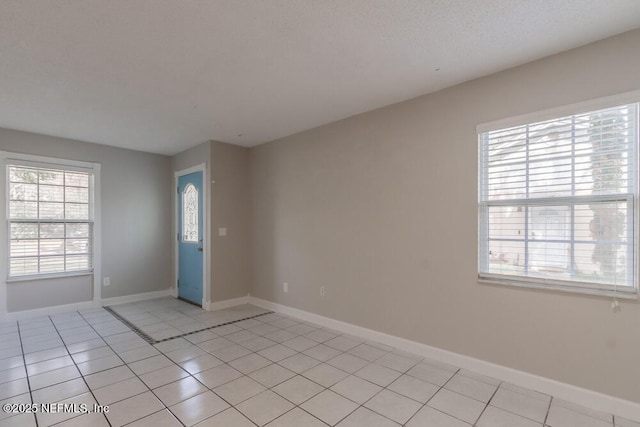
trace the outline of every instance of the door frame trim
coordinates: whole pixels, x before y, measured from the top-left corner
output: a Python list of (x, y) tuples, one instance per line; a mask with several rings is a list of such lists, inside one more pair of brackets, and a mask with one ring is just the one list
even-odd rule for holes
[(203, 240), (203, 294), (201, 303), (201, 307), (209, 311), (211, 298), (209, 282), (210, 258), (209, 254), (210, 252), (209, 219), (209, 198), (208, 173), (207, 164), (204, 162), (195, 166), (174, 172), (174, 176), (172, 192), (174, 196), (174, 213), (173, 230), (174, 262), (174, 280), (171, 295), (178, 299), (178, 291), (177, 284), (179, 273), (179, 246), (177, 243), (177, 237), (180, 224), (178, 224), (179, 218), (178, 212), (179, 206), (179, 199), (177, 191), (179, 179), (182, 176), (197, 172), (202, 172), (202, 184), (203, 200), (202, 204), (203, 214), (203, 230), (202, 234)]

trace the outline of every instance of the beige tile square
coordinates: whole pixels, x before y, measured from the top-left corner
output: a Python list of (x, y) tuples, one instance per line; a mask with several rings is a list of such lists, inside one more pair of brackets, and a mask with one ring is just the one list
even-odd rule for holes
[(255, 353), (250, 354), (229, 362), (230, 366), (246, 375), (252, 372), (267, 366), (272, 363), (270, 360)]
[(325, 387), (330, 387), (348, 376), (349, 374), (327, 364), (323, 363), (310, 369), (302, 374), (302, 375), (311, 380)]
[(295, 376), (295, 373), (277, 364), (272, 364), (256, 371), (252, 372), (249, 376), (263, 385), (268, 388), (273, 387), (281, 383), (294, 376)]
[(159, 353), (152, 345), (149, 345), (126, 351), (119, 354), (122, 360), (127, 363), (131, 363), (148, 358), (159, 355)]
[[(336, 425), (339, 427), (398, 427), (401, 425), (364, 407), (360, 407)], [(437, 427), (434, 423), (433, 427)]]
[(342, 352), (331, 347), (327, 346), (323, 344), (319, 344), (306, 350), (302, 353), (314, 358), (315, 359), (324, 362), (337, 356), (341, 354)]
[(305, 402), (300, 407), (326, 423), (333, 426), (352, 412), (359, 406), (357, 404), (329, 390), (326, 390)]
[(207, 391), (207, 388), (194, 378), (189, 376), (158, 388), (153, 391), (163, 403), (168, 407), (201, 393)]
[(104, 357), (102, 358), (94, 359), (78, 364), (78, 368), (83, 375), (88, 375), (123, 365), (124, 363), (116, 354), (111, 356)]
[(127, 425), (127, 427), (181, 427), (183, 426), (169, 410), (165, 409), (147, 416), (132, 423)]
[[(38, 421), (38, 425), (42, 427), (50, 426), (81, 415), (80, 413), (71, 411), (62, 411), (47, 413), (43, 411), (36, 414), (36, 417)], [(50, 403), (60, 403), (64, 405), (72, 404), (79, 405), (86, 405), (91, 408), (96, 402), (91, 393), (85, 393), (63, 400), (56, 400)]]
[(488, 406), (481, 415), (476, 425), (478, 427), (542, 427), (542, 424), (492, 406)]
[(389, 390), (383, 390), (363, 405), (366, 407), (377, 413), (378, 413), (401, 424), (406, 423), (422, 406), (422, 404)]
[(382, 357), (388, 353), (387, 351), (378, 348), (371, 345), (365, 343), (351, 349), (348, 353), (365, 360), (372, 362)]
[(222, 365), (200, 372), (194, 375), (200, 382), (209, 388), (213, 389), (219, 386), (242, 376), (243, 374), (226, 364), (222, 364)]
[(554, 405), (553, 401), (548, 414), (545, 423), (552, 427), (578, 426), (583, 427), (612, 427), (612, 421), (606, 421), (599, 418), (595, 418), (580, 412), (575, 411), (559, 405)]
[(176, 365), (172, 365), (141, 375), (140, 378), (151, 390), (169, 383), (176, 381), (189, 375), (187, 372)]
[(478, 380), (458, 374), (446, 383), (445, 388), (466, 396), (475, 399), (484, 403), (488, 403), (497, 389), (497, 386), (488, 384)]
[(117, 383), (109, 385), (105, 387), (93, 390), (93, 393), (100, 405), (110, 405), (114, 403), (147, 391), (149, 389), (137, 378), (133, 377)]
[[(75, 365), (73, 365), (28, 377), (29, 379), (29, 383), (32, 390), (36, 390), (42, 388), (61, 383), (81, 376)], [(2, 394), (0, 391), (0, 398), (2, 398)], [(3, 384), (0, 389), (4, 386)]]
[(24, 366), (16, 367), (0, 371), (0, 384), (7, 382), (16, 380), (21, 378), (25, 378), (27, 375), (27, 373)]
[(365, 360), (352, 355), (348, 353), (344, 353), (326, 362), (328, 364), (349, 373), (353, 373), (363, 368), (369, 364), (369, 362)]
[(234, 408), (229, 408), (197, 424), (197, 427), (255, 427), (255, 424), (253, 423), (241, 413)]
[(73, 361), (78, 364), (86, 362), (92, 360), (115, 355), (115, 353), (108, 346), (104, 345), (105, 346), (93, 348), (88, 350), (79, 352), (72, 354)]
[(236, 405), (264, 391), (266, 388), (259, 383), (247, 376), (244, 376), (218, 387), (213, 390), (219, 396), (232, 405)]
[(293, 355), (296, 354), (296, 351), (288, 347), (279, 344), (272, 346), (257, 352), (262, 356), (272, 361), (273, 362), (277, 362)]
[(381, 387), (352, 375), (332, 386), (331, 390), (359, 404), (363, 404), (368, 400), (381, 391)]
[[(428, 406), (423, 406), (409, 421), (406, 425), (408, 427), (424, 427), (428, 426), (441, 427), (469, 427), (472, 425)], [(495, 427), (499, 426), (491, 426)]]
[(34, 403), (47, 403), (54, 402), (65, 399), (85, 393), (89, 391), (89, 389), (82, 378), (77, 378), (56, 385), (36, 390), (32, 392)]
[(218, 350), (211, 351), (211, 355), (212, 354), (219, 359), (227, 363), (231, 361), (247, 355), (252, 353), (251, 351), (237, 344), (232, 345)]
[(27, 365), (27, 371), (30, 376), (35, 375), (57, 369), (63, 368), (74, 364), (74, 359), (67, 355), (64, 356), (39, 362), (33, 364)]
[(478, 401), (451, 391), (442, 388), (427, 404), (427, 405), (471, 424), (475, 423), (482, 412), (486, 405)]
[(106, 415), (112, 426), (116, 427), (124, 425), (147, 416), (164, 408), (164, 405), (150, 392), (146, 392), (110, 405), (110, 410)]
[(109, 370), (86, 376), (84, 378), (90, 388), (93, 390), (134, 377), (136, 375), (126, 366), (121, 366)]
[(339, 336), (327, 341), (323, 343), (328, 346), (344, 352), (348, 351), (364, 342), (363, 340), (353, 337), (343, 335)]
[(88, 426), (95, 427), (110, 427), (108, 422), (104, 414), (95, 412), (75, 417), (56, 425), (56, 427), (84, 427)]
[(204, 350), (197, 346), (193, 345), (193, 346), (183, 348), (172, 351), (164, 354), (176, 363), (181, 363), (186, 361), (206, 354)]
[(319, 365), (321, 362), (313, 358), (303, 354), (299, 353), (282, 360), (278, 362), (278, 364), (290, 370), (299, 374), (308, 370), (315, 366)]
[(236, 406), (236, 408), (255, 423), (262, 426), (280, 416), (294, 407), (291, 403), (270, 390), (267, 390)]
[(528, 393), (523, 394), (501, 386), (495, 394), (490, 403), (491, 405), (541, 423), (545, 420), (549, 406), (549, 401)]
[(316, 383), (304, 377), (298, 375), (280, 384), (273, 388), (275, 392), (297, 405), (298, 405), (309, 399), (324, 390), (324, 388)]
[(128, 364), (129, 368), (139, 376), (149, 372), (169, 366), (173, 365), (175, 363), (163, 355), (158, 355), (152, 357)]
[(299, 408), (295, 408), (290, 411), (270, 422), (266, 427), (326, 427), (326, 424)]
[(404, 374), (387, 387), (388, 389), (402, 395), (422, 403), (426, 403), (439, 389), (439, 387), (430, 383), (418, 379)]
[(640, 427), (640, 422), (633, 421), (622, 417), (615, 416), (615, 426), (618, 427)]
[(301, 352), (306, 350), (317, 345), (316, 341), (309, 339), (302, 336), (296, 336), (296, 337), (286, 341), (282, 342), (282, 345), (286, 346), (296, 351)]
[(386, 387), (402, 375), (401, 373), (392, 369), (379, 365), (375, 363), (371, 363), (355, 373), (356, 376), (374, 383), (382, 387)]
[(432, 365), (424, 363), (420, 363), (415, 366), (405, 373), (406, 374), (431, 383), (440, 386), (442, 386), (450, 380), (454, 376), (454, 372), (436, 367)]
[(193, 375), (217, 366), (222, 365), (222, 361), (211, 355), (207, 354), (203, 354), (203, 355), (190, 359), (180, 363), (180, 366), (188, 372)]
[(191, 426), (229, 408), (229, 405), (211, 391), (208, 391), (194, 396), (170, 407), (170, 409), (179, 420), (187, 426)]

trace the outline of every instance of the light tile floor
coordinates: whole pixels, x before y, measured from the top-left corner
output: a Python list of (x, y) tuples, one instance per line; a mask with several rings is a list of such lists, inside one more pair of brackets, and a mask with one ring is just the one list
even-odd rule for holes
[[(208, 312), (196, 306), (171, 297), (167, 297), (111, 306), (107, 308), (136, 328), (151, 340), (160, 341), (222, 325), (226, 323), (266, 313), (270, 311), (254, 306), (246, 306)], [(231, 327), (236, 331), (240, 329)]]
[[(638, 423), (598, 412), (449, 365), (429, 360), (374, 342), (369, 342), (293, 318), (273, 313), (151, 345), (103, 308), (36, 318), (0, 324), (0, 402), (4, 404), (55, 403), (95, 405), (109, 405), (109, 412), (85, 414), (70, 412), (27, 414), (0, 413), (0, 426), (150, 426), (295, 427), (336, 425), (342, 427), (374, 426), (495, 427), (640, 427)], [(231, 318), (262, 310), (251, 306), (241, 306), (216, 313), (208, 313), (175, 300), (165, 299), (129, 305), (124, 310), (131, 320), (149, 321), (149, 309), (161, 307), (155, 313), (186, 310), (180, 314), (206, 325), (209, 315)], [(186, 320), (179, 327), (192, 323)]]

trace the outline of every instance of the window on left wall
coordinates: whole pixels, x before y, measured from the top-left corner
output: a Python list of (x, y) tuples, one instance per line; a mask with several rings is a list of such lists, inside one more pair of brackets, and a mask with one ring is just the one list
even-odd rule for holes
[(7, 191), (9, 252), (8, 273), (10, 279), (90, 273), (93, 271), (93, 232), (94, 224), (93, 191), (94, 176), (92, 170), (80, 168), (69, 168), (65, 166), (20, 164), (7, 163)]

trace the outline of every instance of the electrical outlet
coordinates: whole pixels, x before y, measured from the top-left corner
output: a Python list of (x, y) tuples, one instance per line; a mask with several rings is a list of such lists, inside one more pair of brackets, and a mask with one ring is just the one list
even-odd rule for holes
[(325, 296), (326, 292), (325, 286), (321, 286), (320, 289), (320, 296), (323, 297)]
[(104, 277), (103, 280), (103, 286), (110, 286), (110, 277)]
[(286, 293), (288, 292), (288, 284), (289, 283), (285, 282), (283, 284), (283, 292)]

